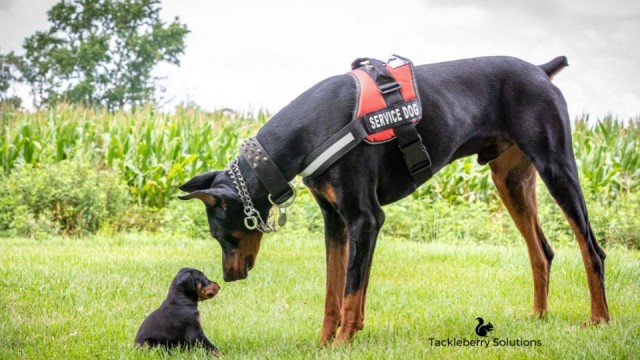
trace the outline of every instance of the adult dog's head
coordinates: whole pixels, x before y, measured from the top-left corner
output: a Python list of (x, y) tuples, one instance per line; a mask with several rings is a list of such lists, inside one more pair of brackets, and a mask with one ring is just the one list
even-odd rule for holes
[(178, 197), (183, 200), (199, 199), (205, 204), (209, 228), (212, 235), (220, 244), (222, 248), (223, 272), (224, 281), (233, 281), (247, 278), (249, 270), (253, 268), (259, 249), (263, 233), (257, 230), (248, 230), (244, 224), (244, 208), (242, 202), (235, 189), (234, 184), (226, 171), (211, 171), (194, 177), (178, 188), (190, 194)]

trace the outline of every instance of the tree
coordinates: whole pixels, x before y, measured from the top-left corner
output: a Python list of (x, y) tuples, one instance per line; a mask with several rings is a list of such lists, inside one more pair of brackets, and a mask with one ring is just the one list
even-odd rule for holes
[(10, 94), (9, 91), (13, 85), (20, 81), (20, 77), (21, 59), (12, 52), (3, 55), (0, 51), (0, 109), (6, 106), (16, 108), (20, 107), (22, 101), (20, 97)]
[(23, 46), (25, 50), (23, 71), (25, 80), (31, 87), (35, 106), (53, 105), (60, 101), (82, 104), (88, 106), (104, 106), (110, 109), (122, 108), (128, 106), (133, 108), (152, 101), (158, 78), (152, 77), (152, 70), (161, 61), (179, 65), (178, 56), (184, 52), (185, 46), (184, 41), (189, 29), (176, 18), (168, 25), (160, 19), (160, 0), (61, 0), (48, 11), (48, 20), (52, 25), (49, 30), (38, 32), (26, 39)]

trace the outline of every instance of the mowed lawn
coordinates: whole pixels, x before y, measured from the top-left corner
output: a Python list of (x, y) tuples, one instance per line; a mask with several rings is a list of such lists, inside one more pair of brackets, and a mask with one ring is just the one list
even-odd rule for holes
[[(174, 351), (170, 354), (159, 351), (146, 351), (133, 346), (134, 335), (143, 319), (163, 301), (173, 276), (182, 267), (196, 267), (220, 283), (223, 288), (215, 299), (199, 304), (204, 331), (229, 359), (266, 359), (341, 358), (345, 359), (494, 358), (636, 358), (640, 352), (640, 252), (621, 249), (608, 249), (606, 282), (612, 322), (604, 326), (580, 326), (589, 316), (589, 298), (583, 265), (576, 244), (557, 246), (550, 287), (550, 314), (544, 319), (531, 318), (532, 290), (531, 272), (524, 244), (503, 246), (408, 242), (387, 238), (379, 239), (370, 282), (365, 327), (350, 345), (339, 348), (320, 348), (318, 343), (323, 310), (325, 271), (322, 233), (311, 233), (291, 227), (265, 238), (256, 266), (245, 281), (222, 283), (220, 249), (213, 239), (196, 240), (163, 235), (123, 234), (76, 239), (60, 238), (37, 240), (16, 238), (0, 239), (0, 359), (82, 359), (205, 358), (209, 355), (201, 350)], [(492, 342), (489, 347), (435, 346), (437, 340), (480, 340), (474, 332), (477, 316), (493, 323), (494, 329), (486, 339)], [(493, 346), (492, 339), (539, 341), (540, 346)]]

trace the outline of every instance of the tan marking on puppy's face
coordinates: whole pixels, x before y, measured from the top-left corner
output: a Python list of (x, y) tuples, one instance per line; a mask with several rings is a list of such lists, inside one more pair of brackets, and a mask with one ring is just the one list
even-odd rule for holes
[(216, 296), (220, 289), (220, 287), (217, 283), (213, 282), (210, 282), (208, 286), (204, 287), (203, 286), (201, 282), (197, 282), (197, 292), (199, 301), (204, 301), (212, 298)]

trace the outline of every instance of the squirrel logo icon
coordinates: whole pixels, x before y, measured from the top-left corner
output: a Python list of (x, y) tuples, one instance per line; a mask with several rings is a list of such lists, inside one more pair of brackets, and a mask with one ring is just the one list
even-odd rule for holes
[(476, 319), (480, 323), (476, 326), (475, 331), (477, 335), (482, 337), (486, 337), (488, 333), (489, 332), (493, 330), (493, 326), (490, 321), (486, 324), (484, 324), (484, 319), (480, 317), (476, 318)]

